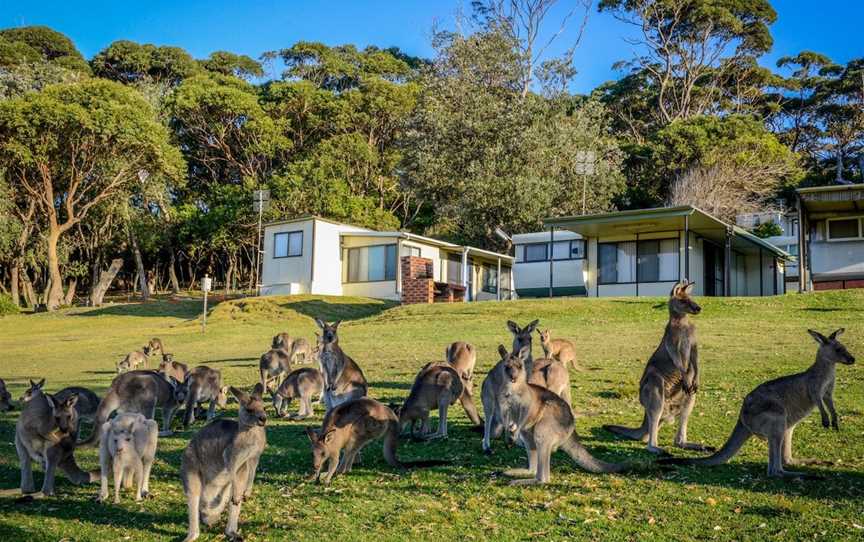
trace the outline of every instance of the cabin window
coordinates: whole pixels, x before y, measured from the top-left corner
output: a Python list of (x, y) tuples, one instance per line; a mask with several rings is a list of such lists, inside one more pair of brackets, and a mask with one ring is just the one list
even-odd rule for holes
[(303, 231), (295, 231), (291, 232), (282, 232), (274, 234), (274, 258), (298, 257), (302, 256), (303, 236)]
[(858, 239), (862, 238), (860, 224), (861, 218), (843, 218), (839, 219), (827, 219), (828, 240), (841, 240)]
[(548, 243), (536, 243), (532, 244), (526, 244), (524, 247), (524, 262), (530, 262), (547, 261), (548, 257), (547, 253), (548, 247)]
[(497, 294), (498, 284), (498, 272), (497, 267), (493, 267), (490, 265), (484, 264), (481, 269), (482, 279), (481, 283), (483, 292), (494, 294)]
[(638, 282), (642, 283), (676, 281), (679, 275), (679, 260), (678, 239), (667, 239), (632, 241), (612, 243), (598, 243), (598, 254), (599, 284), (628, 284)]
[(414, 257), (421, 257), (421, 249), (418, 247), (410, 246), (406, 245), (402, 245), (402, 251), (401, 256), (403, 257), (407, 256)]
[[(585, 241), (581, 239), (576, 240), (556, 241), (552, 242), (552, 258), (556, 261), (580, 259), (585, 259)], [(516, 245), (516, 261), (522, 263), (540, 262), (549, 260), (549, 243), (530, 243), (532, 244)]]
[(397, 267), (396, 244), (390, 244), (352, 248), (348, 249), (348, 264), (347, 283), (388, 281), (395, 280)]

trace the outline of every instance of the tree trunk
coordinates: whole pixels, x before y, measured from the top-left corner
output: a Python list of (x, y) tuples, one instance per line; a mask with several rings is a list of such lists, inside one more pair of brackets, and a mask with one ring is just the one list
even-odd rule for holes
[(228, 259), (228, 266), (225, 277), (225, 293), (226, 297), (230, 294), (232, 281), (235, 270), (235, 256), (229, 252)]
[(168, 272), (171, 285), (172, 293), (174, 295), (178, 295), (180, 292), (180, 284), (178, 278), (176, 274), (175, 265), (175, 254), (172, 248), (169, 252), (170, 256), (168, 266)]
[(11, 270), (10, 285), (12, 302), (16, 305), (20, 307), (19, 278), (20, 274), (20, 260), (16, 258), (13, 263)]
[(74, 277), (70, 279), (65, 297), (64, 304), (67, 306), (73, 306), (77, 285), (77, 279), (78, 278)]
[(129, 227), (129, 235), (132, 246), (137, 272), (139, 282), (141, 290), (141, 296), (143, 301), (148, 301), (150, 293), (147, 280), (147, 275), (144, 266), (140, 248), (137, 241), (137, 237), (133, 232), (131, 227)]
[(19, 270), (20, 274), (20, 280), (21, 280), (24, 293), (25, 303), (29, 308), (36, 308), (37, 300), (33, 286), (24, 268), (20, 266)]
[(62, 303), (64, 294), (62, 277), (59, 267), (59, 260), (57, 250), (60, 234), (59, 228), (54, 224), (50, 224), (47, 239), (47, 259), (49, 276), (46, 300), (47, 309), (51, 311), (56, 310)]
[(107, 271), (101, 271), (98, 281), (94, 286), (91, 293), (90, 304), (92, 306), (101, 306), (105, 293), (106, 293), (115, 277), (123, 265), (123, 260), (120, 258), (115, 258), (111, 263)]

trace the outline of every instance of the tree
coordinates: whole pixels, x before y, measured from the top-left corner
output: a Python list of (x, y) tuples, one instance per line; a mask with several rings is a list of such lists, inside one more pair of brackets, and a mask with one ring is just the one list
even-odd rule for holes
[(737, 64), (729, 60), (747, 56), (757, 56), (769, 50), (773, 42), (768, 28), (776, 19), (776, 13), (767, 0), (601, 0), (598, 10), (610, 12), (618, 19), (637, 28), (642, 36), (632, 41), (642, 52), (629, 63), (631, 70), (647, 78), (656, 91), (655, 113), (661, 125), (711, 112), (716, 102), (728, 70)]
[(36, 201), (37, 211), (46, 224), (47, 262), (50, 279), (47, 300), (49, 309), (56, 309), (63, 299), (62, 278), (57, 248), (63, 236), (77, 224), (87, 218), (92, 209), (101, 203), (126, 194), (130, 185), (139, 181), (141, 171), (151, 172), (151, 177), (181, 175), (182, 159), (178, 151), (170, 145), (168, 133), (158, 121), (148, 103), (133, 89), (104, 80), (91, 80), (82, 83), (53, 85), (38, 93), (32, 93), (0, 103), (0, 163), (12, 188), (23, 192)]
[(248, 79), (254, 77), (262, 77), (264, 73), (261, 63), (245, 55), (239, 55), (224, 51), (217, 51), (212, 53), (206, 60), (200, 61), (201, 66), (205, 69), (209, 71), (226, 75), (232, 75), (239, 78)]
[(112, 43), (105, 49), (96, 54), (90, 62), (94, 74), (100, 77), (124, 83), (149, 82), (164, 82), (174, 86), (199, 71), (199, 65), (185, 50), (175, 47), (140, 44), (126, 40), (120, 40)]

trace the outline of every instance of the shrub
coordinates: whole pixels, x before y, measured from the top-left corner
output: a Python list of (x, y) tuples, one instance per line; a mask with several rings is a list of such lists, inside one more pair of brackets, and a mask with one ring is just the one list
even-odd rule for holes
[(18, 306), (14, 303), (9, 295), (4, 294), (0, 294), (0, 316), (3, 316), (13, 314), (17, 314), (20, 310)]

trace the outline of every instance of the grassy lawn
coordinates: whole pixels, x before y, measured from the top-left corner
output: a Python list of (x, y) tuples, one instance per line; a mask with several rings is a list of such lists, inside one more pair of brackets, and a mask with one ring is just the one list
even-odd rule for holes
[[(470, 431), (461, 407), (452, 407), (450, 440), (431, 443), (404, 442), (398, 451), (402, 459), (444, 458), (451, 464), (401, 475), (388, 468), (376, 443), (366, 449), (359, 467), (327, 488), (305, 482), (312, 462), (303, 423), (271, 419), (254, 496), (242, 509), (241, 530), (249, 540), (448, 540), (463, 539), (746, 540), (861, 539), (864, 534), (864, 372), (859, 365), (838, 367), (836, 397), (841, 431), (823, 430), (815, 413), (799, 426), (794, 438), (795, 455), (835, 461), (836, 466), (805, 469), (825, 475), (825, 480), (807, 482), (766, 480), (767, 446), (752, 439), (730, 464), (712, 469), (663, 471), (654, 468), (628, 475), (587, 475), (562, 454), (553, 456), (552, 485), (540, 488), (511, 488), (497, 472), (524, 463), (524, 454), (497, 441), (492, 457), (480, 454), (480, 435)], [(643, 365), (661, 338), (667, 313), (661, 299), (571, 299), (400, 307), (368, 299), (297, 297), (229, 301), (214, 307), (202, 335), (197, 301), (161, 302), (0, 318), (0, 374), (17, 400), (29, 378), (46, 377), (49, 392), (76, 383), (103, 393), (112, 379), (116, 360), (157, 335), (179, 361), (219, 368), (228, 383), (249, 387), (257, 380), (257, 360), (278, 330), (313, 338), (313, 315), (347, 320), (340, 328), (340, 344), (361, 366), (371, 384), (370, 396), (386, 402), (404, 399), (417, 369), (428, 361), (442, 358), (446, 344), (462, 338), (479, 347), (476, 389), (495, 361), (498, 343), (511, 344), (504, 322), (509, 318), (523, 324), (537, 317), (556, 334), (576, 341), (582, 371), (570, 373), (578, 433), (592, 452), (606, 460), (650, 462), (643, 444), (619, 440), (599, 428), (605, 423), (636, 425), (642, 420), (636, 389)], [(861, 326), (864, 291), (763, 298), (700, 299), (704, 312), (695, 318), (699, 334), (702, 384), (690, 426), (690, 440), (721, 446), (734, 425), (742, 398), (761, 381), (805, 369), (813, 361), (816, 345), (806, 332), (808, 326), (826, 332), (846, 326), (843, 341), (853, 354), (864, 360), (864, 337)], [(97, 486), (76, 488), (58, 474), (58, 497), (26, 504), (0, 499), (1, 540), (54, 541), (178, 540), (186, 531), (186, 506), (178, 474), (181, 454), (192, 431), (161, 440), (151, 483), (153, 498), (137, 505), (127, 492), (121, 505), (96, 505)], [(11, 489), (19, 484), (13, 413), (0, 415), (0, 486)], [(83, 468), (96, 468), (96, 451), (88, 449), (77, 454)], [(664, 426), (660, 445), (670, 447), (675, 428)], [(202, 540), (221, 540), (223, 525), (202, 535)], [(225, 416), (235, 415), (233, 402)]]

